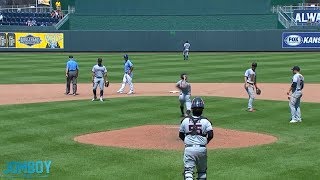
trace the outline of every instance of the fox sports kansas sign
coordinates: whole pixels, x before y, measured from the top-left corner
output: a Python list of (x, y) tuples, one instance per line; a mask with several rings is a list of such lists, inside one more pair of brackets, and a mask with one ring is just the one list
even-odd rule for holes
[(282, 48), (320, 48), (320, 33), (316, 32), (284, 32), (282, 35)]

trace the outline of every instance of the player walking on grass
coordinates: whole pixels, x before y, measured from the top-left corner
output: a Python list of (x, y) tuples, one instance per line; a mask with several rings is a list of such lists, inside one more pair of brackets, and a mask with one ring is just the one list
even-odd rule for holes
[[(244, 85), (245, 89), (249, 96), (248, 107), (247, 111), (252, 112), (256, 111), (255, 110), (253, 107), (253, 103), (255, 98), (255, 93), (257, 92), (259, 95), (261, 91), (260, 90), (257, 86), (256, 79), (256, 73), (257, 63), (253, 62), (255, 63), (252, 63), (251, 68), (246, 70), (244, 76)], [(255, 90), (256, 88), (256, 92)]]
[[(180, 91), (179, 99), (180, 103), (181, 117), (184, 117), (189, 115), (191, 111), (191, 102), (190, 98), (191, 94), (191, 86), (187, 80), (188, 78), (186, 74), (181, 74), (180, 78), (182, 78), (176, 84), (176, 86)], [(184, 109), (184, 105), (186, 105), (186, 113), (185, 115)]]
[(192, 108), (192, 116), (189, 116), (183, 119), (180, 126), (179, 134), (179, 138), (184, 142), (185, 146), (183, 162), (184, 160), (184, 180), (193, 180), (193, 175), (195, 167), (196, 167), (198, 175), (197, 179), (202, 180), (207, 180), (206, 174), (207, 168), (207, 151), (206, 146), (213, 138), (213, 128), (211, 122), (205, 117), (201, 116), (204, 108), (204, 101), (199, 97), (197, 97), (192, 100), (191, 110)]
[(103, 101), (104, 90), (104, 86), (108, 86), (109, 83), (107, 77), (107, 69), (102, 63), (102, 59), (98, 57), (97, 64), (93, 66), (92, 71), (92, 76), (93, 90), (93, 94), (94, 96), (92, 100), (93, 101), (97, 99), (96, 90), (99, 84), (100, 92), (100, 96), (99, 100), (102, 101)]
[(189, 42), (187, 41), (186, 41), (183, 46), (183, 52), (184, 60), (188, 60), (189, 56), (189, 54), (190, 46), (191, 46)]
[(132, 82), (133, 76), (133, 68), (134, 70), (133, 64), (129, 59), (128, 55), (126, 54), (122, 57), (124, 57), (124, 74), (122, 83), (121, 87), (117, 92), (121, 94), (123, 93), (125, 86), (127, 83), (130, 87), (130, 91), (127, 94), (129, 95), (134, 93), (134, 87)]
[[(293, 73), (294, 74), (292, 78), (292, 83), (287, 93), (289, 101), (289, 105), (291, 112), (291, 119), (290, 123), (293, 123), (302, 122), (301, 116), (300, 103), (302, 95), (303, 95), (302, 91), (304, 87), (304, 78), (302, 74), (300, 74), (300, 68), (299, 66), (295, 66), (291, 69)], [(291, 96), (290, 94), (291, 91)]]
[(70, 91), (70, 85), (72, 81), (73, 95), (76, 96), (77, 94), (77, 80), (79, 72), (79, 69), (78, 64), (73, 58), (73, 56), (69, 56), (69, 59), (66, 65), (66, 70), (65, 74), (66, 78), (66, 90), (65, 94), (68, 95), (69, 95)]

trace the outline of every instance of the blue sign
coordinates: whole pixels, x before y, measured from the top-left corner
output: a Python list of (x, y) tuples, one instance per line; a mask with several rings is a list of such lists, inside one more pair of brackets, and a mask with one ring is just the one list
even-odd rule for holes
[(11, 178), (25, 178), (48, 177), (48, 176), (50, 173), (51, 161), (43, 161), (40, 160), (36, 161), (21, 161), (23, 162), (15, 161), (7, 162), (6, 165), (6, 169), (4, 170), (2, 175), (0, 175), (0, 177)]
[(293, 13), (293, 18), (297, 24), (298, 25), (306, 25), (310, 24), (315, 25), (320, 25), (320, 10), (304, 9), (306, 10), (294, 10)]
[(283, 32), (282, 37), (282, 48), (320, 48), (320, 32)]

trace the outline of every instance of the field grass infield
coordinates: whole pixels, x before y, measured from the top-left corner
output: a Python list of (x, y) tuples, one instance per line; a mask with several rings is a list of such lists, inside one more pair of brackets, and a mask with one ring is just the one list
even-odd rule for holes
[[(180, 121), (177, 97), (128, 97), (108, 99), (104, 102), (92, 102), (87, 100), (13, 105), (0, 105), (0, 179), (8, 179), (3, 177), (3, 171), (6, 167), (6, 163), (12, 161), (25, 161), (48, 160), (52, 161), (50, 173), (46, 179), (51, 179), (130, 180), (177, 180), (182, 179), (183, 165), (182, 159), (184, 151), (142, 150), (104, 147), (82, 144), (73, 141), (74, 137), (81, 134), (118, 129), (149, 124), (163, 124), (178, 125)], [(277, 137), (278, 141), (272, 144), (247, 148), (208, 150), (208, 180), (219, 179), (320, 179), (320, 161), (318, 157), (320, 152), (320, 125), (319, 120), (320, 104), (314, 103), (302, 103), (303, 122), (298, 124), (289, 124), (289, 115), (288, 102), (256, 100), (255, 104), (258, 111), (251, 113), (244, 111), (247, 100), (243, 99), (215, 97), (204, 97), (206, 104), (205, 115), (212, 120), (215, 127), (227, 128), (241, 130), (271, 134)], [(249, 67), (252, 61), (258, 61), (258, 81), (265, 82), (290, 83), (291, 75), (290, 68), (294, 65), (300, 65), (307, 83), (318, 83), (320, 78), (318, 57), (319, 53), (302, 53), (191, 53), (190, 61), (184, 61), (180, 53), (128, 53), (135, 66), (134, 82), (177, 82), (180, 73), (185, 72), (189, 74), (191, 82), (243, 82), (243, 72)], [(64, 70), (66, 61), (69, 54), (74, 55), (80, 66), (80, 73), (79, 82), (83, 83), (91, 81), (90, 71), (98, 56), (105, 60), (104, 64), (108, 66), (111, 82), (118, 82), (122, 81), (122, 53), (0, 53), (0, 84), (48, 83), (65, 83)]]

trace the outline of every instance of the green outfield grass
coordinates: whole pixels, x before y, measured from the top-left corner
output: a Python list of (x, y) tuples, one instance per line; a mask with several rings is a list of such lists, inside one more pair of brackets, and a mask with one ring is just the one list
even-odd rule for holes
[[(129, 53), (130, 58), (133, 62), (135, 66), (134, 77), (134, 82), (175, 82), (179, 77), (180, 73), (185, 72), (189, 74), (191, 82), (242, 82), (244, 71), (249, 68), (252, 61), (258, 61), (258, 66), (257, 73), (259, 82), (290, 82), (291, 75), (290, 68), (294, 65), (300, 65), (307, 83), (318, 83), (320, 78), (318, 71), (320, 68), (319, 57), (319, 53), (296, 52), (290, 53), (195, 53), (191, 52), (191, 56), (189, 61), (184, 61), (180, 52), (175, 53)], [(65, 79), (65, 64), (69, 53), (0, 53), (0, 84), (31, 83), (64, 83)], [(91, 81), (91, 67), (95, 64), (97, 57), (103, 57), (104, 63), (108, 67), (111, 82), (121, 82), (123, 74), (123, 66), (122, 53), (105, 53), (71, 53), (78, 60), (80, 67), (80, 73), (79, 82), (85, 83)]]
[[(0, 126), (0, 175), (5, 167), (4, 163), (10, 161), (41, 160), (52, 160), (51, 173), (48, 179), (137, 179), (141, 180), (160, 179), (182, 179), (181, 175), (183, 167), (182, 160), (182, 151), (135, 150), (103, 147), (76, 143), (72, 140), (74, 136), (85, 133), (123, 128), (147, 124), (179, 124), (179, 111), (177, 97), (128, 97), (130, 98), (109, 99), (104, 102), (78, 101), (1, 106), (0, 117), (1, 121)], [(205, 115), (213, 120), (214, 126), (272, 134), (280, 139), (275, 144), (247, 148), (235, 149), (209, 150), (208, 156), (208, 179), (320, 179), (320, 159), (318, 158), (320, 146), (320, 124), (318, 123), (320, 111), (320, 104), (308, 103), (302, 103), (303, 120), (302, 124), (288, 124), (289, 115), (287, 102), (269, 101), (257, 101), (256, 105), (259, 110), (255, 113), (249, 113), (245, 111), (247, 100), (243, 99), (232, 99), (209, 97), (205, 97), (206, 104)]]

